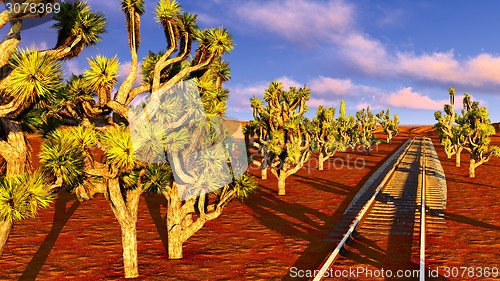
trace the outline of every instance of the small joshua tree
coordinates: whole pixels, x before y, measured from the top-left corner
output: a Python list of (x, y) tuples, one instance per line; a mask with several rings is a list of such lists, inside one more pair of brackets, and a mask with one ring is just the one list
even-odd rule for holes
[(436, 111), (434, 115), (437, 122), (434, 127), (438, 130), (438, 135), (442, 145), (449, 160), (454, 154), (456, 157), (456, 167), (460, 167), (461, 161), (461, 153), (466, 145), (467, 139), (462, 131), (463, 127), (458, 123), (463, 123), (463, 117), (455, 113), (455, 105), (454, 101), (456, 92), (455, 88), (449, 88), (450, 103), (444, 106), (444, 117), (441, 111)]
[(376, 122), (375, 116), (370, 110), (369, 105), (366, 109), (362, 109), (356, 113), (357, 124), (358, 132), (357, 130), (358, 136), (358, 140), (367, 155), (371, 152), (373, 145), (377, 144), (378, 142), (373, 133), (376, 128)]
[(394, 118), (392, 120), (390, 115), (390, 111), (389, 107), (386, 111), (382, 111), (376, 115), (378, 123), (382, 126), (383, 129), (387, 136), (386, 141), (388, 143), (392, 143), (392, 139), (400, 132), (398, 125), (400, 124), (399, 118), (397, 114), (394, 114)]
[[(258, 152), (261, 159), (254, 159), (252, 155), (248, 155), (249, 159), (251, 156), (252, 158), (248, 160), (255, 165), (259, 166), (261, 173), (261, 179), (267, 180), (267, 172), (268, 168), (271, 164), (271, 155), (266, 144), (270, 141), (269, 133), (266, 128), (267, 128), (266, 124), (269, 113), (264, 111), (269, 109), (263, 107), (263, 102), (256, 97), (252, 97), (250, 101), (251, 101), (251, 107), (253, 108), (253, 112), (254, 120), (251, 120), (248, 125), (247, 123), (243, 128), (247, 145), (256, 148)], [(250, 144), (250, 139), (252, 136), (252, 141)]]
[(311, 135), (312, 140), (311, 145), (312, 151), (318, 153), (318, 161), (319, 159), (318, 168), (320, 170), (324, 170), (324, 163), (338, 151), (344, 151), (345, 147), (343, 143), (339, 141), (337, 127), (337, 123), (335, 119), (335, 108), (326, 108), (323, 106), (319, 106), (316, 112), (317, 116), (312, 121), (310, 125)]
[(354, 148), (358, 141), (356, 119), (352, 114), (346, 115), (346, 106), (344, 100), (341, 100), (340, 103), (339, 116), (336, 122), (337, 126), (336, 127), (338, 138), (339, 143), (344, 147), (344, 150), (348, 148)]
[(477, 167), (487, 162), (493, 157), (500, 157), (500, 147), (492, 146), (490, 137), (496, 133), (493, 125), (491, 125), (487, 108), (479, 106), (479, 102), (475, 101), (473, 102), (470, 94), (466, 94), (463, 100), (464, 109), (462, 110), (463, 118), (463, 128), (462, 132), (467, 140), (467, 149), (470, 154), (469, 177), (474, 178), (476, 174), (475, 171)]
[(252, 103), (254, 114), (258, 123), (257, 133), (258, 145), (265, 153), (261, 163), (264, 167), (271, 166), (271, 172), (278, 178), (278, 195), (285, 195), (285, 179), (298, 171), (310, 157), (310, 144), (311, 138), (305, 120), (304, 114), (307, 110), (306, 102), (310, 97), (310, 89), (305, 87), (298, 89), (292, 86), (288, 91), (284, 91), (282, 83), (273, 81), (265, 92), (264, 99), (267, 104), (265, 108), (262, 102), (257, 102), (257, 99), (253, 99)]

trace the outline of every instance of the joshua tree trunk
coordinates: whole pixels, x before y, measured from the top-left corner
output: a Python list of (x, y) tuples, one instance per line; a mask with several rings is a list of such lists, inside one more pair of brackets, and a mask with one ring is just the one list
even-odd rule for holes
[(177, 225), (169, 231), (168, 236), (168, 253), (169, 259), (182, 259), (183, 257), (183, 253), (182, 249), (183, 245), (183, 242), (181, 238), (182, 234), (182, 230), (180, 225)]
[(460, 145), (456, 150), (456, 167), (460, 167), (461, 165), (461, 153), (463, 149)]
[(30, 166), (29, 161), (29, 148), (27, 142), (26, 137), (22, 129), (22, 125), (20, 122), (7, 119), (1, 119), (2, 123), (5, 133), (7, 137), (7, 141), (0, 141), (0, 153), (7, 163), (7, 176), (14, 175), (18, 175), (26, 172), (28, 167)]
[(267, 167), (263, 169), (261, 169), (261, 179), (266, 180), (267, 180)]
[[(182, 240), (182, 223), (183, 219), (181, 217), (182, 202), (180, 197), (178, 195), (178, 191), (174, 190), (168, 201), (167, 210), (167, 217), (168, 245), (168, 255), (170, 259), (182, 259), (183, 255), (182, 250), (183, 241)], [(178, 189), (177, 185), (174, 183), (171, 189)]]
[[(168, 238), (168, 253), (169, 259), (179, 259), (183, 258), (183, 243), (190, 237), (203, 227), (205, 222), (216, 218), (222, 213), (223, 206), (210, 205), (205, 207), (208, 200), (205, 193), (201, 192), (197, 200), (194, 197), (183, 201), (181, 195), (183, 194), (182, 190), (184, 187), (178, 185), (174, 182), (171, 189), (163, 193), (168, 202), (167, 209), (167, 218), (166, 218)], [(230, 191), (230, 193), (227, 197), (228, 201), (234, 196), (234, 191)], [(195, 210), (198, 215), (194, 221), (193, 219), (193, 213)]]
[(126, 196), (122, 195), (118, 178), (114, 178), (108, 181), (108, 200), (111, 208), (121, 227), (124, 271), (125, 278), (134, 278), (139, 276), (138, 267), (137, 246), (136, 229), (138, 206), (141, 193), (141, 189), (139, 188), (127, 191)]
[(318, 161), (319, 159), (318, 168), (321, 171), (325, 170), (324, 169), (324, 162), (330, 157), (324, 157), (322, 153), (319, 154), (319, 158)]
[(450, 145), (451, 146), (444, 146), (444, 149), (448, 159), (451, 159), (454, 154), (453, 149), (454, 148)]
[(475, 178), (475, 170), (477, 166), (476, 165), (476, 161), (475, 159), (471, 159), (470, 161), (469, 170), (469, 174), (470, 178)]
[(166, 219), (168, 238), (168, 253), (169, 259), (183, 259), (183, 252), (182, 248), (184, 241), (183, 234), (183, 230), (193, 223), (192, 211), (194, 211), (194, 204), (193, 199), (186, 201), (183, 208), (181, 196), (182, 191), (178, 190), (181, 188), (174, 182), (168, 194), (164, 194), (168, 202)]
[(286, 194), (285, 183), (286, 177), (287, 177), (285, 172), (282, 171), (279, 176), (278, 179), (278, 195), (284, 195)]
[[(29, 152), (26, 137), (23, 132), (21, 123), (7, 119), (1, 119), (1, 124), (5, 133), (7, 141), (0, 140), (0, 157), (4, 158), (7, 165), (6, 174), (8, 176), (12, 176), (21, 174), (25, 172), (29, 166)], [(2, 256), (4, 247), (8, 239), (13, 223), (2, 220), (0, 223), (0, 257)]]
[(393, 136), (392, 135), (392, 131), (388, 130), (387, 133), (387, 143), (392, 144), (392, 140)]
[(125, 278), (134, 278), (139, 275), (138, 268), (137, 246), (136, 229), (136, 224), (126, 224), (121, 227), (122, 240), (123, 254), (124, 272)]
[(12, 222), (8, 222), (4, 220), (3, 220), (1, 221), (0, 222), (0, 257), (2, 256), (5, 244), (6, 244), (10, 231), (12, 227)]

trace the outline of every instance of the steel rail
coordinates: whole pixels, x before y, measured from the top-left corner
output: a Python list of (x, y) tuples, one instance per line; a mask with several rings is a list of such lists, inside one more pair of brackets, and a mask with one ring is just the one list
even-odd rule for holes
[[(421, 148), (423, 157), (422, 158), (422, 172), (421, 195), (421, 199), (420, 222), (420, 270), (419, 281), (425, 281), (425, 240), (426, 227), (425, 229), (426, 219), (426, 160), (427, 162), (426, 155), (426, 148), (424, 143)], [(425, 137), (422, 141), (428, 141)]]
[(373, 206), (376, 201), (375, 200), (378, 195), (392, 176), (397, 167), (399, 166), (404, 158), (407, 154), (410, 148), (415, 142), (415, 138), (412, 138), (409, 143), (406, 147), (404, 151), (400, 154), (395, 163), (378, 186), (375, 192), (371, 197), (365, 204), (361, 210), (357, 215), (354, 221), (351, 225), (348, 231), (344, 234), (342, 239), (334, 250), (329, 256), (315, 276), (313, 281), (318, 281), (323, 280), (325, 274), (334, 262), (338, 259), (340, 252), (346, 243), (352, 236), (365, 218)]

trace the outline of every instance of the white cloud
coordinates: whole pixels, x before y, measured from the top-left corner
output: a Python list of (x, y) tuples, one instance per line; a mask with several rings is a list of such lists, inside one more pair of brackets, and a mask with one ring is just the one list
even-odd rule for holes
[(49, 49), (48, 44), (46, 41), (40, 41), (38, 42), (32, 42), (29, 47), (31, 49), (41, 50), (45, 50)]
[[(329, 106), (337, 106), (340, 100), (345, 99), (349, 107), (356, 110), (370, 106), (373, 110), (383, 109), (388, 107), (430, 110), (437, 110), (442, 109), (447, 100), (434, 100), (429, 96), (416, 92), (410, 87), (406, 87), (395, 91), (389, 92), (379, 88), (355, 83), (348, 79), (342, 79), (320, 76), (307, 81), (306, 85), (311, 89), (311, 98), (306, 104), (313, 110), (320, 105)], [(264, 91), (268, 87), (270, 82), (262, 81), (251, 85), (236, 85), (230, 87), (229, 109), (233, 112), (241, 113), (250, 111), (250, 98), (254, 96), (262, 99)], [(284, 76), (274, 80), (283, 83), (285, 89), (292, 87), (302, 87), (303, 85), (291, 78)]]
[(352, 97), (359, 96), (374, 95), (378, 94), (380, 90), (374, 87), (362, 85), (355, 84), (349, 79), (341, 79), (321, 76), (310, 80), (308, 84), (315, 95), (323, 97), (335, 96), (342, 97)]
[(262, 81), (249, 85), (231, 85), (228, 87), (230, 91), (230, 96), (228, 102), (228, 108), (233, 112), (239, 113), (243, 112), (247, 112), (251, 111), (250, 100), (253, 96), (260, 98), (262, 98), (265, 91), (269, 86), (272, 81), (277, 81), (283, 83), (284, 90), (290, 87), (303, 87), (304, 85), (287, 76), (283, 76), (278, 78), (271, 81)]
[(73, 74), (76, 75), (83, 74), (84, 70), (79, 64), (78, 60), (70, 60), (64, 62), (64, 69), (67, 75), (69, 76)]
[[(296, 45), (329, 49), (330, 53), (341, 54), (333, 57), (341, 60), (355, 71), (372, 77), (395, 78), (395, 77), (413, 79), (433, 84), (452, 86), (463, 85), (474, 91), (478, 87), (496, 89), (500, 84), (500, 56), (487, 53), (481, 53), (475, 56), (463, 59), (458, 58), (454, 51), (436, 52), (417, 54), (409, 52), (404, 53), (393, 50), (379, 40), (365, 33), (360, 29), (356, 18), (358, 14), (355, 6), (344, 0), (316, 1), (297, 0), (281, 1), (274, 0), (263, 2), (249, 1), (243, 4), (234, 6), (237, 22), (260, 32), (263, 30), (279, 36)], [(382, 24), (393, 24), (404, 12), (395, 10), (386, 12), (382, 19)]]
[(442, 110), (444, 105), (449, 102), (447, 99), (439, 100), (433, 100), (432, 98), (421, 93), (416, 92), (410, 87), (406, 87), (392, 93), (385, 97), (384, 97), (383, 101), (390, 107), (427, 110)]
[(263, 28), (271, 32), (279, 34), (288, 40), (303, 46), (309, 46), (318, 43), (318, 39), (327, 38), (335, 38), (352, 25), (353, 19), (353, 10), (350, 5), (341, 0), (332, 0), (324, 2), (309, 0), (293, 0), (281, 1), (276, 0), (267, 2), (245, 1), (235, 6), (236, 14), (243, 23), (251, 25), (257, 28)]

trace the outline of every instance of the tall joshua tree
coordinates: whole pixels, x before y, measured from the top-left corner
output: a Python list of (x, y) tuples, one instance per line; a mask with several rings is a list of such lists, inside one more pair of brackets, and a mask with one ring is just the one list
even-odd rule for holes
[(311, 145), (312, 150), (318, 153), (318, 170), (324, 170), (324, 163), (338, 151), (343, 151), (346, 149), (343, 143), (339, 139), (339, 135), (337, 129), (337, 123), (335, 119), (335, 108), (326, 108), (323, 106), (319, 106), (316, 112), (317, 116), (312, 120), (312, 124), (309, 126), (311, 131), (312, 138)]
[(467, 146), (466, 148), (470, 154), (469, 177), (474, 178), (476, 174), (475, 171), (477, 167), (487, 162), (493, 157), (500, 157), (500, 148), (496, 146), (492, 146), (490, 137), (496, 133), (493, 125), (491, 125), (487, 108), (479, 106), (479, 102), (475, 101), (473, 102), (470, 94), (465, 94), (463, 101), (464, 110), (462, 110), (463, 120), (462, 124), (463, 128), (462, 132), (467, 140)]
[(257, 147), (265, 147), (266, 154), (263, 160), (268, 162), (265, 164), (271, 166), (271, 172), (278, 178), (278, 195), (285, 195), (285, 179), (298, 171), (310, 157), (310, 144), (311, 138), (304, 115), (307, 110), (306, 102), (310, 97), (310, 91), (307, 87), (299, 88), (291, 87), (288, 91), (284, 91), (282, 83), (278, 82), (272, 82), (264, 94), (264, 100), (267, 104), (265, 108), (256, 98), (252, 99), (253, 110), (258, 122), (257, 137), (260, 142)]
[[(223, 55), (231, 51), (234, 45), (230, 35), (225, 28), (198, 29), (196, 15), (185, 13), (176, 0), (160, 0), (156, 8), (156, 19), (164, 30), (167, 50), (156, 53), (151, 52), (143, 59), (142, 68), (143, 80), (141, 86), (134, 85), (140, 68), (138, 53), (141, 41), (141, 17), (145, 11), (143, 0), (123, 0), (121, 6), (125, 16), (131, 62), (130, 71), (120, 85), (117, 79), (118, 62), (116, 58), (95, 57), (89, 60), (90, 69), (82, 75), (75, 76), (64, 86), (64, 90), (55, 93), (55, 100), (50, 107), (51, 112), (57, 111), (59, 118), (77, 126), (70, 130), (57, 130), (49, 134), (44, 145), (42, 161), (46, 175), (56, 182), (59, 178), (73, 179), (69, 181), (62, 180), (63, 187), (77, 194), (80, 200), (90, 200), (97, 193), (103, 193), (121, 227), (125, 278), (132, 278), (138, 276), (136, 225), (139, 199), (142, 193), (150, 187), (153, 180), (158, 187), (157, 179), (161, 179), (162, 192), (170, 203), (167, 220), (172, 220), (182, 212), (189, 210), (190, 215), (196, 216), (196, 207), (172, 208), (178, 202), (170, 198), (183, 198), (184, 191), (180, 192), (175, 183), (167, 177), (170, 162), (151, 163), (137, 158), (134, 143), (140, 140), (130, 136), (129, 124), (137, 118), (135, 111), (130, 111), (133, 101), (141, 94), (151, 94), (147, 108), (149, 116), (155, 116), (160, 112), (170, 112), (162, 115), (174, 116), (179, 109), (174, 106), (157, 102), (162, 95), (172, 90), (174, 86), (188, 79), (194, 79), (199, 87), (198, 99), (213, 102), (214, 95), (220, 103), (203, 104), (209, 117), (224, 112), (227, 91), (213, 86), (206, 88), (206, 81), (211, 79), (213, 65), (220, 63)], [(78, 42), (88, 37), (65, 24), (58, 24), (60, 34), (69, 34)], [(216, 212), (238, 193), (228, 186)], [(188, 119), (188, 114), (166, 126), (162, 129), (175, 129)], [(91, 152), (95, 147), (104, 151), (103, 159), (96, 159)], [(151, 133), (146, 125), (138, 135), (147, 136)], [(184, 242), (195, 227), (180, 236)], [(195, 226), (201, 227), (208, 217), (204, 216)], [(187, 159), (176, 158), (168, 159), (178, 164)], [(156, 149), (162, 146), (152, 142), (145, 142)], [(180, 194), (172, 196), (163, 190), (172, 190)], [(72, 4), (63, 4), (64, 9), (69, 9)], [(77, 166), (70, 159), (80, 159)], [(195, 196), (201, 197), (201, 193), (193, 192)], [(90, 139), (91, 135), (97, 135), (96, 139)], [(172, 247), (169, 251), (180, 252)], [(175, 144), (169, 150), (175, 151)], [(178, 146), (183, 146), (180, 138)], [(194, 52), (192, 46), (198, 46)], [(181, 206), (185, 202), (179, 199)], [(177, 234), (171, 234), (174, 240)], [(78, 17), (70, 13), (70, 17)], [(209, 192), (202, 195), (208, 197)], [(198, 199), (196, 205), (201, 206)], [(171, 255), (176, 258), (181, 256)]]
[(456, 167), (460, 167), (461, 161), (461, 154), (464, 148), (467, 147), (467, 140), (463, 132), (462, 133), (463, 128), (462, 124), (464, 120), (461, 115), (455, 113), (455, 98), (456, 90), (453, 88), (449, 88), (450, 103), (444, 106), (444, 114), (440, 111), (436, 111), (434, 115), (437, 122), (434, 127), (438, 130), (438, 135), (446, 153), (448, 158), (451, 158), (454, 154), (456, 157)]
[[(168, 168), (138, 160), (132, 148), (133, 141), (129, 133), (129, 107), (136, 97), (144, 93), (163, 93), (184, 80), (192, 78), (202, 81), (209, 78), (205, 75), (212, 65), (221, 61), (222, 55), (232, 50), (234, 42), (225, 28), (199, 29), (196, 24), (196, 15), (184, 13), (177, 1), (161, 0), (156, 7), (156, 18), (166, 32), (166, 52), (150, 53), (143, 61), (143, 83), (138, 86), (134, 85), (138, 74), (141, 17), (144, 12), (144, 0), (124, 0), (121, 5), (125, 16), (131, 60), (130, 71), (120, 86), (117, 82), (118, 62), (116, 58), (95, 57), (89, 60), (90, 69), (83, 74), (72, 77), (69, 82), (59, 85), (38, 75), (45, 75), (36, 71), (28, 74), (41, 84), (35, 87), (36, 91), (27, 91), (31, 98), (21, 98), (5, 90), (23, 88), (10, 85), (11, 81), (19, 81), (8, 76), (15, 72), (11, 66), (2, 68), (0, 115), (2, 122), (14, 120), (15, 130), (3, 124), (2, 133), (6, 142), (15, 137), (23, 121), (14, 119), (26, 114), (26, 109), (40, 109), (42, 118), (38, 118), (36, 126), (47, 129), (41, 157), (45, 177), (50, 180), (50, 186), (67, 189), (77, 194), (80, 200), (90, 200), (97, 192), (104, 194), (121, 227), (125, 278), (138, 277), (137, 247), (135, 232), (139, 197), (152, 180), (156, 181), (157, 171), (166, 171)], [(72, 58), (79, 55), (85, 46), (96, 44), (104, 31), (105, 21), (102, 15), (91, 12), (87, 4), (77, 2), (73, 4), (61, 4), (61, 12), (54, 17), (56, 21), (55, 27), (59, 33), (56, 48), (38, 52), (42, 58), (55, 61)], [(12, 21), (12, 28), (3, 45), (2, 59), (13, 52), (18, 43), (22, 20), (16, 17)], [(236, 194), (246, 194), (227, 187), (216, 212)], [(48, 125), (55, 120), (51, 116), (76, 127), (67, 129), (55, 129)], [(40, 89), (47, 90), (49, 99), (43, 103), (34, 103), (40, 95)], [(153, 115), (161, 108), (161, 104), (152, 102), (148, 110)], [(96, 159), (92, 152), (96, 147), (104, 151), (103, 159)], [(205, 106), (213, 112), (222, 112), (226, 105)], [(217, 97), (222, 101), (228, 92), (218, 91)], [(162, 180), (168, 180), (168, 173), (161, 172)], [(202, 90), (202, 98), (210, 95), (209, 91)], [(29, 157), (22, 156), (25, 167)], [(3, 154), (9, 171), (9, 160)], [(222, 70), (220, 82), (225, 79)], [(199, 47), (192, 53), (193, 45)], [(18, 143), (12, 147), (24, 147)], [(174, 113), (178, 108), (170, 108)], [(8, 56), (4, 61), (10, 61)]]
[[(7, 212), (0, 216), (0, 223), (2, 230), (0, 237), (0, 249), (3, 249), (13, 222), (36, 214), (36, 207), (45, 207), (53, 198), (51, 189), (55, 186), (36, 179), (40, 173), (31, 173), (30, 156), (31, 149), (27, 140), (26, 134), (30, 128), (29, 123), (34, 119), (40, 119), (46, 112), (47, 105), (55, 101), (55, 94), (63, 87), (60, 60), (71, 59), (81, 53), (85, 47), (93, 45), (100, 41), (101, 37), (105, 30), (105, 24), (104, 17), (98, 13), (92, 12), (87, 4), (78, 2), (73, 4), (61, 4), (61, 10), (54, 18), (56, 22), (54, 26), (58, 31), (58, 38), (54, 48), (46, 50), (21, 50), (17, 48), (21, 41), (21, 33), (24, 21), (28, 18), (38, 18), (47, 16), (41, 13), (19, 13), (4, 11), (0, 14), (0, 28), (6, 28), (10, 23), (10, 28), (6, 36), (0, 43), (0, 163), (4, 163), (6, 169), (0, 169), (0, 177), (3, 181), (0, 191), (3, 195), (1, 200), (0, 207)], [(15, 1), (19, 3), (39, 3), (43, 1)], [(32, 175), (33, 179), (29, 180), (25, 178), (27, 173)], [(41, 186), (45, 186), (45, 192), (40, 190)], [(5, 215), (13, 212), (17, 215)], [(34, 200), (39, 204), (33, 204)]]
[(398, 125), (400, 124), (398, 115), (394, 113), (394, 117), (395, 118), (391, 119), (390, 110), (389, 107), (386, 111), (382, 110), (381, 112), (376, 115), (378, 123), (382, 126), (382, 128), (386, 134), (387, 135), (386, 142), (388, 143), (392, 143), (392, 141), (393, 137), (398, 135), (399, 131), (400, 131)]
[(357, 124), (358, 130), (358, 140), (367, 155), (371, 152), (373, 145), (377, 144), (378, 140), (374, 136), (373, 132), (376, 128), (376, 121), (375, 116), (370, 110), (369, 105), (366, 109), (362, 109), (356, 113)]
[[(162, 194), (168, 200), (166, 221), (168, 234), (168, 254), (170, 259), (177, 259), (182, 258), (182, 246), (184, 242), (201, 228), (205, 222), (217, 218), (228, 203), (235, 197), (245, 198), (255, 186), (252, 181), (244, 172), (239, 165), (246, 164), (246, 160), (236, 161), (226, 137), (222, 124), (222, 116), (213, 109), (219, 107), (209, 103), (203, 103), (203, 92), (201, 98), (195, 83), (191, 81), (172, 92), (157, 99), (152, 94), (151, 99), (160, 102), (160, 108), (154, 115), (149, 111), (156, 103), (152, 103), (148, 99), (144, 108), (140, 107), (137, 115), (138, 119), (131, 123), (133, 131), (137, 130), (134, 149), (141, 159), (147, 159), (148, 164), (156, 162), (155, 169), (150, 172), (156, 180), (154, 184), (149, 184), (148, 189), (154, 188), (156, 192)], [(165, 162), (172, 170), (172, 178), (164, 177), (166, 167)], [(147, 122), (143, 122), (143, 118), (147, 118)]]

